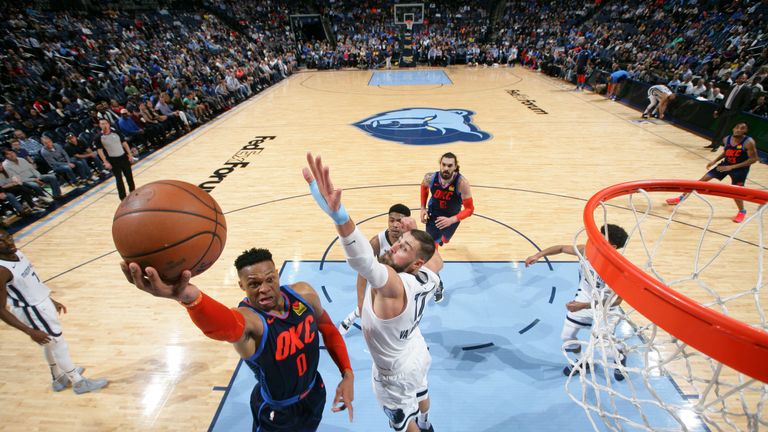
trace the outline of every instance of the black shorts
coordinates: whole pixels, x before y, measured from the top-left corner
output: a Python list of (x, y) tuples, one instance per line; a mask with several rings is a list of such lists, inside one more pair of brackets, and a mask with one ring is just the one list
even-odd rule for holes
[(731, 176), (731, 184), (733, 185), (744, 186), (749, 170), (749, 168), (741, 168), (726, 172), (717, 171), (717, 166), (705, 174), (709, 177), (714, 178), (719, 180), (723, 180), (727, 176)]
[(304, 398), (293, 404), (282, 408), (273, 407), (266, 403), (261, 395), (261, 385), (257, 384), (254, 388), (251, 395), (251, 409), (253, 417), (253, 432), (312, 432), (316, 431), (320, 423), (326, 400), (326, 392), (322, 378), (318, 372), (314, 387)]
[(435, 221), (438, 216), (450, 217), (446, 215), (440, 215), (434, 216), (430, 215), (426, 225), (426, 232), (441, 246), (448, 243), (454, 234), (460, 223), (460, 221), (450, 226), (445, 229), (440, 229), (436, 226)]
[(586, 71), (586, 66), (577, 66), (576, 71), (577, 75), (585, 75)]

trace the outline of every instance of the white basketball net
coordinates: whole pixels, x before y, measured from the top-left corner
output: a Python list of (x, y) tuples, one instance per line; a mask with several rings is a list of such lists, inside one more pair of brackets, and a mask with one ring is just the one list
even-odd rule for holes
[[(590, 271), (583, 271), (593, 289), (594, 320), (588, 341), (581, 342), (581, 354), (564, 353), (574, 369), (565, 383), (570, 398), (585, 409), (594, 430), (627, 431), (749, 431), (768, 430), (768, 385), (742, 374), (677, 340), (641, 315), (625, 302), (618, 307), (608, 308), (616, 297), (609, 288), (598, 288)], [(715, 207), (710, 201), (717, 201), (718, 209), (735, 209), (732, 200), (692, 193), (677, 207), (664, 206), (653, 212), (650, 195), (642, 190), (604, 203), (596, 211), (596, 223), (613, 223), (622, 226), (630, 236), (621, 253), (638, 267), (675, 290), (708, 307), (768, 332), (765, 309), (768, 305), (768, 291), (764, 277), (765, 225), (766, 205), (761, 206), (741, 224), (735, 224), (720, 214), (715, 219)], [(580, 255), (581, 266), (591, 271), (590, 262)], [(584, 243), (583, 229), (576, 237), (575, 244)], [(626, 354), (626, 367), (620, 364), (621, 353)], [(625, 379), (617, 380), (614, 374), (621, 374)], [(731, 231), (730, 235), (717, 233)]]

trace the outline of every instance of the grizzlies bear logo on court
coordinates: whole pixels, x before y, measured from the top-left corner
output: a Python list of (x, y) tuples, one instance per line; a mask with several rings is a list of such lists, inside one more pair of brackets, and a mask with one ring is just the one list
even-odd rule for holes
[(442, 144), (460, 141), (474, 142), (487, 140), (492, 135), (481, 130), (472, 123), (472, 111), (461, 109), (414, 108), (406, 108), (397, 110), (380, 113), (353, 124), (357, 127), (377, 138), (412, 145), (423, 145)]

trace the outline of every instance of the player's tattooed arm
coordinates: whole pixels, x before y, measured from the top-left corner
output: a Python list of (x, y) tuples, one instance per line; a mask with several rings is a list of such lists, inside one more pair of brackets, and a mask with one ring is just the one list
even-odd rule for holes
[(431, 179), (434, 173), (426, 173), (424, 177), (420, 186), (420, 221), (425, 224), (427, 223), (428, 219), (428, 213), (426, 207), (428, 202), (430, 185)]
[(430, 172), (428, 173), (426, 173), (423, 178), (422, 184), (428, 187), (430, 186), (430, 184), (432, 177), (434, 173)]

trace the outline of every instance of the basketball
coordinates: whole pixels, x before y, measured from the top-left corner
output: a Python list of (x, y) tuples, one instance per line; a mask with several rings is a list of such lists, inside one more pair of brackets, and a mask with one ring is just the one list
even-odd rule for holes
[(224, 215), (215, 200), (206, 192), (194, 185), (177, 180), (163, 180), (147, 184), (130, 193), (120, 204), (113, 218), (112, 233), (116, 248), (126, 262), (135, 262), (143, 268), (150, 266), (156, 269), (163, 280), (170, 282), (176, 281), (184, 270), (191, 270), (193, 277), (207, 270), (220, 256), (226, 241), (226, 224)]

